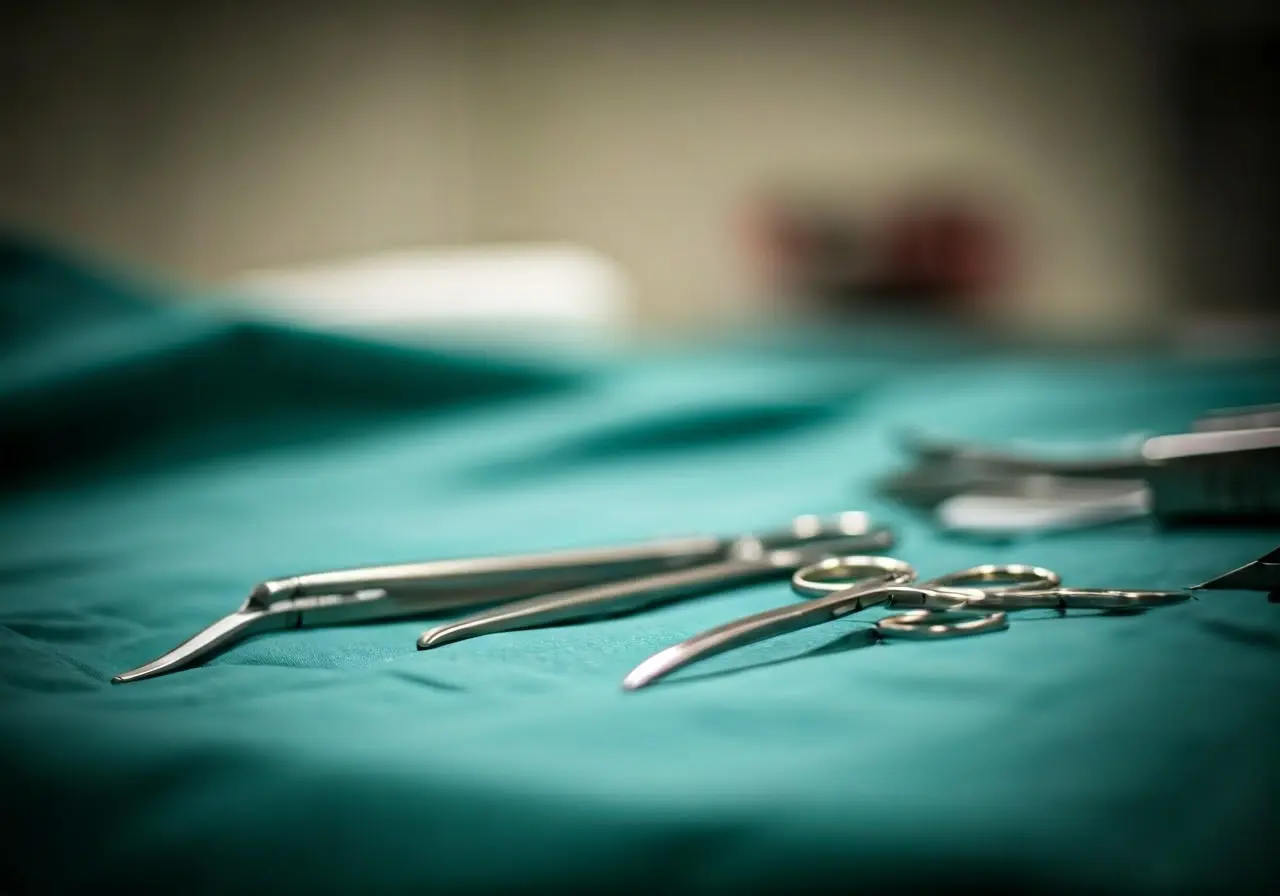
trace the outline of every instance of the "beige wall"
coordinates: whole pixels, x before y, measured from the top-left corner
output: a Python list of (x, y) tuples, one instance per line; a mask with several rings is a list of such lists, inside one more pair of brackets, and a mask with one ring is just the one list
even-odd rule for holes
[(197, 278), (215, 278), (243, 268), (416, 243), (457, 242), (471, 238), (470, 108), (466, 90), (466, 20), (456, 12), (427, 3), (314, 1), (306, 4), (191, 3), (71, 3), (54, 1), (0, 28), (0, 50), (19, 71), (0, 106), (0, 217), (86, 242), (91, 246)]
[(903, 178), (921, 174), (963, 178), (1009, 198), (1029, 231), (1035, 258), (1018, 316), (1026, 322), (1085, 330), (1138, 325), (1165, 297), (1163, 172), (1149, 28), (1127, 3), (879, 2), (843, 4), (509, 3), (467, 7), (385, 2), (278, 5), (197, 4), (180, 12), (149, 4), (127, 17), (83, 12), (25, 20), (3, 40), (23, 51), (29, 72), (0, 108), (0, 215), (188, 276), (208, 279), (241, 269), (407, 244), (560, 239), (580, 241), (613, 255), (634, 277), (643, 320), (651, 326), (693, 326), (751, 307), (736, 276), (729, 231), (739, 203), (761, 185), (790, 182), (874, 199)]
[(727, 231), (734, 204), (763, 182), (792, 181), (865, 195), (870, 201), (912, 175), (955, 177), (981, 185), (1015, 204), (1032, 240), (1035, 266), (1023, 288), (1025, 316), (1041, 323), (1086, 327), (1130, 324), (1160, 301), (1161, 192), (1156, 110), (1144, 22), (1122, 4), (1045, 4), (1021, 2), (860, 3), (840, 6), (791, 3), (770, 14), (747, 13), (748, 5), (655, 5), (539, 6), (520, 16), (495, 18), (482, 34), (486, 65), (478, 71), (494, 128), (481, 141), (477, 221), (486, 237), (564, 236), (592, 241), (630, 266), (655, 319), (684, 323), (735, 299)]

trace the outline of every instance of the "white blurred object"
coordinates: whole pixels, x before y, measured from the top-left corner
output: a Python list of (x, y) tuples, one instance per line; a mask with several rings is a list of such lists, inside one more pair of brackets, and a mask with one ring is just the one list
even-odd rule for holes
[(1013, 495), (971, 493), (959, 494), (944, 501), (936, 508), (937, 517), (943, 528), (952, 531), (1007, 536), (1056, 530), (1085, 528), (1149, 515), (1151, 508), (1150, 491), (1144, 482), (1122, 480), (1089, 482), (1042, 477), (1039, 487), (1027, 489), (1026, 493)]
[(320, 328), (410, 340), (445, 337), (491, 341), (544, 342), (585, 345), (616, 342), (629, 327), (632, 313), (629, 280), (617, 264), (593, 250), (571, 245), (523, 245), (515, 246), (406, 249), (300, 266), (246, 272), (230, 280), (231, 300), (248, 312)]

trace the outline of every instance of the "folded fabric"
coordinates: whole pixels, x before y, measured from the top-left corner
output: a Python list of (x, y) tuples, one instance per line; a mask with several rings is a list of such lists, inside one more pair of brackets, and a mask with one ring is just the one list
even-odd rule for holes
[(110, 686), (110, 675), (152, 658), (235, 606), (255, 582), (282, 574), (377, 563), (603, 544), (656, 536), (760, 529), (801, 513), (865, 508), (900, 531), (899, 555), (930, 576), (979, 562), (1030, 562), (1054, 568), (1071, 585), (1165, 588), (1201, 581), (1274, 548), (1274, 533), (1233, 530), (1161, 532), (1144, 519), (1015, 545), (958, 540), (874, 497), (871, 480), (899, 460), (892, 435), (907, 424), (988, 440), (1040, 438), (1088, 439), (1177, 428), (1206, 409), (1275, 399), (1277, 359), (1073, 358), (922, 349), (909, 336), (740, 343), (646, 351), (558, 366), (446, 346), (412, 349), (246, 321), (183, 305), (180, 293), (41, 246), (11, 242), (0, 248), (0, 427), (5, 489), (0, 505), (0, 798), (11, 821), (0, 854), (0, 888), (10, 893), (100, 889), (351, 892), (652, 890), (666, 892), (915, 891), (932, 888), (1138, 892), (1271, 890), (1280, 868), (1271, 840), (1280, 818), (1280, 611), (1257, 594), (1224, 592), (1144, 616), (1022, 614), (1008, 632), (978, 638), (849, 648), (854, 619), (773, 640), (701, 665), (643, 693), (623, 693), (619, 679), (642, 658), (701, 629), (794, 599), (784, 582), (741, 588), (621, 618), (474, 639), (420, 655), (413, 642), (430, 620), (283, 632), (247, 640), (198, 668), (134, 685)]

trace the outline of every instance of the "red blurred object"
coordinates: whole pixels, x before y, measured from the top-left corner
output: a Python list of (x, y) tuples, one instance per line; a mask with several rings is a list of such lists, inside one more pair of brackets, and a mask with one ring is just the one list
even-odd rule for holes
[(807, 279), (806, 273), (813, 265), (817, 249), (812, 232), (812, 223), (807, 216), (779, 203), (761, 202), (749, 208), (744, 217), (744, 238), (747, 254), (757, 276), (772, 287), (784, 290), (791, 288)]
[(1011, 273), (1011, 254), (1007, 236), (993, 214), (969, 203), (946, 200), (925, 200), (905, 204), (872, 229), (873, 279), (880, 284), (892, 287), (894, 292), (960, 299), (968, 303), (994, 295), (1006, 286)]
[(1009, 287), (1013, 265), (1011, 234), (993, 204), (977, 199), (918, 189), (901, 193), (885, 214), (871, 215), (859, 208), (842, 208), (836, 203), (773, 198), (753, 204), (742, 219), (745, 250), (754, 273), (766, 286), (802, 302), (835, 311), (871, 311), (895, 313), (975, 313)]

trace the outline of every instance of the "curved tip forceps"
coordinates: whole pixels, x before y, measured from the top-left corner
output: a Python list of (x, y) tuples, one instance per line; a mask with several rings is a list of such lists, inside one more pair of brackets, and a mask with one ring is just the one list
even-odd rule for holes
[(825, 517), (799, 516), (785, 529), (761, 535), (677, 538), (605, 548), (434, 561), (299, 575), (264, 582), (254, 587), (241, 607), (153, 661), (113, 677), (113, 683), (132, 682), (184, 669), (253, 634), (294, 628), (386, 620), (485, 605), (605, 583), (666, 581), (680, 580), (681, 574), (691, 577), (683, 587), (688, 593), (693, 577), (702, 582), (724, 575), (724, 567), (751, 563), (758, 574), (768, 558), (778, 561), (794, 555), (796, 560), (784, 573), (819, 557), (856, 550), (875, 551), (893, 546), (891, 532), (871, 525), (866, 513), (847, 512)]
[(761, 612), (704, 632), (651, 656), (630, 672), (623, 681), (623, 688), (634, 691), (699, 661), (745, 645), (826, 622), (878, 605), (907, 608), (907, 612), (882, 618), (867, 631), (868, 641), (884, 638), (944, 638), (974, 635), (1008, 628), (1006, 611), (1037, 608), (1143, 609), (1187, 600), (1191, 596), (1185, 591), (1088, 590), (1062, 587), (1058, 573), (1036, 566), (1009, 564), (976, 566), (912, 585), (918, 574), (908, 563), (889, 557), (852, 556), (824, 559), (793, 574), (792, 590), (810, 600)]
[(724, 555), (716, 561), (689, 569), (661, 572), (628, 580), (571, 589), (510, 603), (438, 626), (423, 633), (416, 644), (422, 651), (476, 636), (619, 615), (715, 590), (788, 576), (821, 558), (851, 550), (868, 551), (887, 550), (894, 545), (894, 536), (888, 528), (868, 525), (863, 514), (856, 514), (831, 528), (815, 517), (800, 518), (795, 523), (808, 535), (805, 539), (747, 536), (728, 544)]

